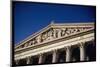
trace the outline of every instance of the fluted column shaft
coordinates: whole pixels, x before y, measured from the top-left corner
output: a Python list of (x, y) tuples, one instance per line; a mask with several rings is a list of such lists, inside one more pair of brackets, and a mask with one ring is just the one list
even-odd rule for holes
[(39, 63), (38, 61), (39, 64), (43, 63), (43, 54), (40, 54), (39, 57)]
[(52, 63), (56, 63), (57, 61), (57, 50), (54, 50), (53, 52), (52, 59)]
[(85, 54), (84, 43), (80, 43), (80, 61), (85, 61)]
[(30, 64), (31, 62), (31, 57), (27, 57), (27, 64)]
[(66, 62), (70, 62), (71, 60), (71, 47), (67, 46), (69, 47), (66, 47)]

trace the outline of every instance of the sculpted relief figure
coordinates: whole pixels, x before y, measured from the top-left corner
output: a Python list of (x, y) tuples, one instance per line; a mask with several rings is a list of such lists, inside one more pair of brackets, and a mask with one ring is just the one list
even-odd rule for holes
[(28, 45), (28, 43), (25, 43), (25, 47), (29, 46)]
[(33, 41), (31, 39), (29, 42), (29, 45), (33, 45)]
[(45, 41), (50, 40), (61, 37), (69, 35), (75, 33), (80, 32), (80, 31), (84, 29), (82, 28), (74, 27), (70, 27), (68, 28), (64, 28), (60, 29), (62, 28), (59, 28), (55, 29), (57, 28), (54, 29), (52, 28), (48, 30), (45, 32), (44, 32), (33, 39), (29, 44), (30, 45), (40, 43)]
[(55, 30), (55, 37), (58, 38), (58, 30)]
[(36, 37), (34, 38), (30, 41), (30, 45), (34, 45), (38, 43), (37, 42)]
[(41, 37), (38, 37), (38, 41), (41, 42), (52, 39), (53, 35), (53, 31), (54, 30), (50, 29), (49, 30), (41, 34)]
[(58, 38), (65, 36), (66, 36), (77, 33), (83, 31), (85, 31), (94, 27), (67, 27), (59, 28), (61, 27), (57, 28), (51, 28), (44, 32), (40, 34), (31, 40), (27, 42), (16, 48), (16, 49), (21, 48), (22, 48), (32, 45), (38, 44), (43, 42), (46, 41)]
[(32, 42), (34, 46), (35, 41), (33, 39)]
[(69, 35), (75, 33), (80, 32), (80, 28), (66, 28), (65, 33), (66, 31), (65, 35)]
[(51, 34), (53, 34), (53, 38), (58, 38), (65, 35), (65, 29), (53, 29), (53, 33)]
[(62, 29), (61, 32), (61, 36), (65, 36), (65, 29)]
[(37, 43), (36, 37), (32, 40), (34, 40), (34, 44), (38, 44)]
[(45, 32), (41, 34), (41, 41), (42, 43), (45, 39), (46, 41), (47, 36), (46, 32)]
[(71, 35), (69, 34), (75, 33), (81, 30), (78, 28), (63, 28), (61, 29), (50, 29), (43, 33), (34, 38), (33, 40), (29, 42), (29, 45), (40, 43), (45, 41), (57, 38), (64, 36)]
[(41, 41), (41, 35), (38, 35), (36, 38), (37, 42), (40, 43)]
[(65, 30), (65, 35), (69, 35), (70, 33), (70, 31), (67, 27)]
[(61, 29), (58, 29), (58, 37), (61, 37)]
[(50, 29), (47, 33), (47, 40), (49, 40), (53, 38), (53, 29)]
[(52, 34), (54, 39), (56, 38), (56, 29), (52, 29), (53, 34), (52, 32)]

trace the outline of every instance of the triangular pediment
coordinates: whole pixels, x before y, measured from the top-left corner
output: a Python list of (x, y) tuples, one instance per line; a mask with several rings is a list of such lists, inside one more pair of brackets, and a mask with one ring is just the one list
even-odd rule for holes
[(20, 45), (25, 46), (33, 45), (38, 44), (43, 42), (48, 41), (52, 39), (60, 38), (61, 37), (66, 36), (77, 33), (85, 31), (92, 29), (94, 29), (94, 23), (51, 23), (51, 24), (39, 31), (30, 36), (24, 40), (19, 43)]

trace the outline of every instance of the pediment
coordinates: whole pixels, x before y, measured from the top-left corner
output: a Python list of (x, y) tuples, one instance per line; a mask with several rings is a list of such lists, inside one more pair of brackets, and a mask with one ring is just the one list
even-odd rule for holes
[(53, 23), (51, 24), (39, 31), (30, 36), (18, 44), (22, 45), (20, 46), (22, 47), (26, 47), (32, 45), (36, 45), (46, 41), (52, 40), (58, 38), (65, 36), (66, 36), (77, 33), (85, 31), (92, 29), (94, 29), (94, 23)]

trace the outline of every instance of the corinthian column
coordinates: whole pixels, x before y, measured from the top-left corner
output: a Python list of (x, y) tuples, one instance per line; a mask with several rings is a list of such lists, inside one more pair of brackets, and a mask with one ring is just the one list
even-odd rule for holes
[(52, 59), (52, 63), (56, 63), (57, 61), (57, 50), (54, 50), (53, 52)]
[(43, 63), (43, 54), (40, 54), (39, 57), (39, 61), (38, 62), (39, 64)]
[(66, 48), (66, 62), (70, 62), (71, 60), (71, 47), (69, 46), (67, 47)]
[(84, 43), (80, 43), (80, 61), (85, 61), (85, 54)]
[(31, 63), (31, 57), (27, 57), (27, 62), (26, 60), (27, 64), (29, 64)]

